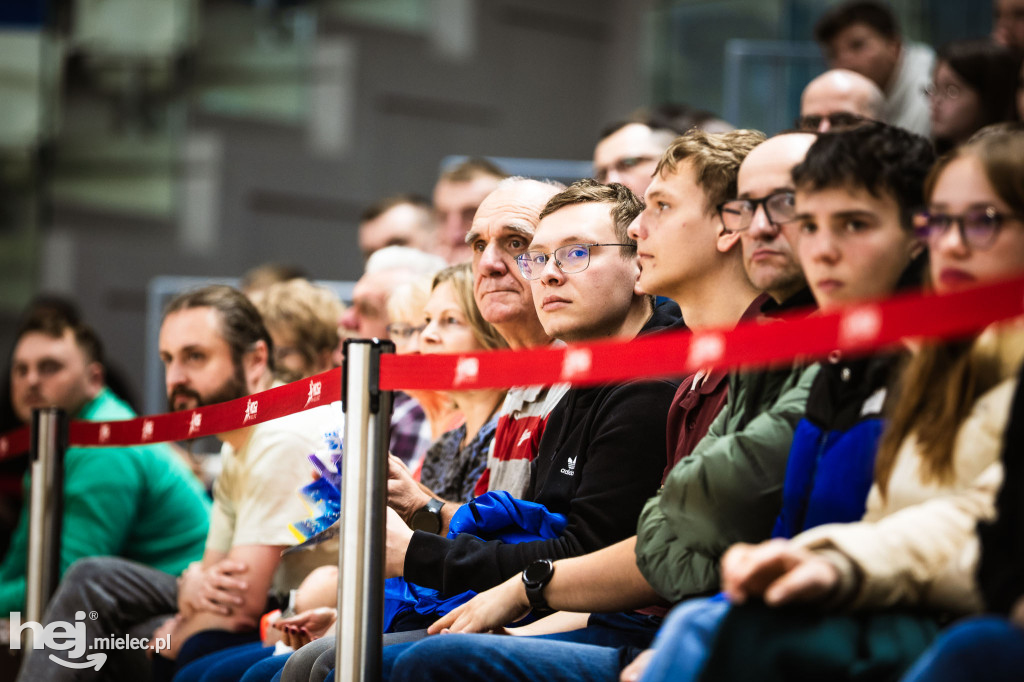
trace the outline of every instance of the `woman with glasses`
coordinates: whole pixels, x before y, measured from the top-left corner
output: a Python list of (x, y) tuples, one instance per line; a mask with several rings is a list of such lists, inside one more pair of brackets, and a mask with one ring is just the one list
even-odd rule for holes
[(986, 40), (967, 40), (948, 43), (938, 51), (932, 83), (924, 89), (931, 106), (931, 133), (939, 153), (944, 152), (968, 140), (972, 134), (984, 126), (997, 122), (1017, 119), (1014, 98), (1022, 59), (1009, 49)]
[[(430, 296), (433, 276), (429, 275), (419, 280), (406, 283), (396, 288), (388, 298), (387, 311), (390, 322), (387, 327), (389, 337), (395, 345), (395, 352), (399, 355), (420, 354), (420, 334), (424, 328), (423, 319), (425, 306)], [(461, 425), (464, 419), (449, 395), (442, 390), (405, 390), (423, 409), (431, 428), (431, 438), (434, 442), (443, 434)], [(415, 468), (417, 478), (421, 460)]]
[[(919, 232), (927, 236), (932, 256), (932, 274), (939, 291), (1024, 275), (1024, 131), (988, 133), (942, 160), (933, 171), (928, 209), (918, 216)], [(1021, 490), (1021, 415), (1024, 400), (1018, 391), (1003, 453), (1006, 479), (996, 504), (997, 520), (994, 526), (982, 526), (980, 571), (976, 585), (981, 594), (971, 593), (977, 604), (1004, 617), (972, 618), (944, 633), (904, 679), (916, 682), (974, 678), (983, 669), (986, 680), (1017, 680), (1024, 669), (1024, 568), (1019, 551), (1022, 532), (1019, 510), (1010, 515)], [(968, 351), (965, 344), (952, 345), (946, 353), (952, 357), (951, 380), (964, 380), (963, 386), (970, 386), (985, 366), (967, 364), (962, 360), (976, 360), (982, 340), (995, 341), (982, 336)], [(1024, 342), (1021, 333), (1003, 329), (1001, 342), (1020, 355)], [(940, 421), (948, 415), (936, 414), (930, 429), (935, 438), (946, 437), (948, 430)], [(952, 409), (967, 400), (957, 392), (951, 395)], [(924, 356), (919, 364), (920, 369), (935, 358)], [(1007, 371), (999, 363), (988, 371)], [(987, 450), (985, 457), (995, 460), (996, 454)], [(992, 360), (1016, 360), (995, 355)], [(928, 373), (920, 370), (921, 379), (928, 380)]]
[[(485, 468), (497, 421), (495, 416), (505, 396), (504, 389), (482, 389), (470, 391), (449, 391), (448, 395), (466, 419), (462, 425), (442, 435), (428, 450), (421, 469), (421, 483), (430, 489), (436, 497), (461, 503), (472, 499), (475, 486)], [(434, 277), (430, 296), (424, 308), (424, 326), (419, 336), (419, 353), (424, 354), (447, 353), (466, 353), (507, 348), (507, 344), (494, 327), (484, 320), (474, 300), (472, 271), (468, 262), (444, 269)], [(400, 509), (395, 500), (389, 501), (410, 522), (417, 509)], [(392, 457), (392, 464), (399, 465), (399, 461)]]

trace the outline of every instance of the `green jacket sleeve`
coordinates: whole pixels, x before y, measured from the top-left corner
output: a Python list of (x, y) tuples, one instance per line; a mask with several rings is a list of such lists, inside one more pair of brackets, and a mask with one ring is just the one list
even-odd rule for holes
[[(683, 459), (672, 469), (659, 495), (649, 500), (640, 518), (636, 551), (638, 567), (655, 590), (672, 602), (719, 589), (718, 563), (723, 552), (733, 543), (759, 541), (768, 538), (781, 504), (781, 493), (787, 459), (795, 427), (805, 412), (810, 387), (819, 367), (815, 365), (805, 369), (794, 369), (786, 379), (775, 400), (767, 403), (756, 416), (747, 420), (727, 408), (716, 419), (708, 433), (689, 457)], [(745, 391), (742, 377), (736, 391), (730, 386), (730, 402)], [(741, 429), (731, 428), (739, 421), (747, 421)]]
[(7, 618), (12, 611), (23, 611), (25, 600), (27, 547), (28, 535), (28, 509), (27, 504), (23, 506), (21, 516), (12, 536), (7, 552), (0, 567), (0, 617)]
[[(115, 556), (120, 555), (135, 516), (139, 490), (142, 484), (138, 471), (124, 454), (113, 449), (106, 451), (71, 448), (67, 451), (65, 465), (64, 510), (61, 537), (60, 575), (76, 560), (88, 556)], [(28, 489), (20, 520), (0, 568), (0, 615), (24, 608), (28, 536)]]

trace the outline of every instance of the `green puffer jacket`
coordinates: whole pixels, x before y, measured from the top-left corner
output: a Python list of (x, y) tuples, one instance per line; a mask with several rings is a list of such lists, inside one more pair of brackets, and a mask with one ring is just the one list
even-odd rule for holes
[(796, 425), (805, 412), (810, 387), (819, 368), (817, 364), (807, 367), (798, 364), (784, 369), (730, 374), (727, 403), (695, 450), (673, 468), (658, 495), (648, 501), (639, 520), (636, 549), (638, 567), (655, 590), (666, 599), (674, 603), (689, 597), (716, 592), (720, 588), (719, 559), (726, 549), (735, 542), (757, 542), (768, 538), (781, 505), (781, 494), (789, 450)]

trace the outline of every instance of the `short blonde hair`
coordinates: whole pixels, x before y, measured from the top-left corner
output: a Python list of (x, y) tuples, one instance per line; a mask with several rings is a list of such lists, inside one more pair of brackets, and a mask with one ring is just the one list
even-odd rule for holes
[(317, 286), (304, 279), (296, 279), (274, 284), (251, 295), (253, 303), (263, 318), (267, 327), (287, 329), (294, 334), (296, 348), (310, 364), (315, 363), (321, 351), (333, 351), (339, 344), (338, 323), (345, 307), (334, 293), (323, 287)]
[(740, 164), (751, 150), (765, 140), (766, 136), (759, 131), (742, 129), (719, 133), (709, 133), (699, 129), (692, 129), (674, 140), (664, 153), (655, 170), (655, 176), (664, 176), (675, 172), (685, 160), (692, 164), (697, 185), (701, 187), (706, 197), (704, 213), (714, 213), (720, 204), (737, 196), (737, 177)]

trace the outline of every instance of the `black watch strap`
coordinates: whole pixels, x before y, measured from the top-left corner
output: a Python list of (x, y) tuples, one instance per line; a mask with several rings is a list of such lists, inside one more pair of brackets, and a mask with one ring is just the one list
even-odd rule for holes
[(442, 500), (431, 498), (426, 504), (415, 512), (411, 519), (410, 527), (414, 530), (419, 530), (436, 534), (440, 533), (442, 526), (441, 510), (444, 504)]
[(553, 562), (547, 558), (532, 562), (523, 572), (522, 577), (527, 597), (534, 612), (547, 613), (551, 610), (544, 596), (543, 591), (552, 578), (554, 569)]

